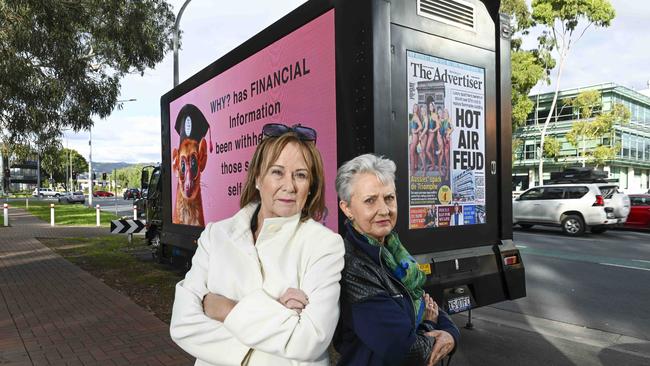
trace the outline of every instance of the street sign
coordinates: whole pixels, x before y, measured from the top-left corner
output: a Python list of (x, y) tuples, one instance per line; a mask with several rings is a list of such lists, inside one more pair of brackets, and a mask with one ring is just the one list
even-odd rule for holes
[(137, 233), (143, 231), (145, 227), (145, 223), (143, 220), (123, 219), (118, 220), (111, 220), (111, 233), (122, 234), (126, 234)]

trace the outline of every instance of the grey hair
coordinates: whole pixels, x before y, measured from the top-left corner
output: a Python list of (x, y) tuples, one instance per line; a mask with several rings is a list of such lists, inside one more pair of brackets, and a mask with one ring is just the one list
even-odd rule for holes
[(352, 184), (357, 174), (364, 173), (368, 173), (375, 174), (380, 181), (385, 185), (387, 185), (395, 182), (396, 165), (392, 160), (372, 154), (365, 154), (356, 157), (343, 164), (337, 171), (336, 182), (336, 190), (340, 199), (349, 203), (352, 195)]

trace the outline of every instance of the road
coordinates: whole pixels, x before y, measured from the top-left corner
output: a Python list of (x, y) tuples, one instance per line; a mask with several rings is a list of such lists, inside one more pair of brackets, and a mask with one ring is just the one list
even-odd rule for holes
[(119, 216), (133, 216), (133, 210), (134, 200), (125, 200), (120, 197), (93, 197), (93, 205), (99, 204), (102, 211), (114, 213)]
[[(93, 206), (100, 205), (100, 209), (103, 211), (114, 213), (118, 216), (126, 216), (133, 217), (133, 210), (134, 200), (125, 200), (120, 196), (118, 197), (93, 197)], [(40, 200), (55, 203), (59, 200), (56, 198), (40, 198), (30, 197), (29, 200)], [(25, 202), (25, 198), (9, 198), (2, 201), (5, 202), (20, 202), (21, 204)], [(86, 196), (86, 205), (88, 205), (88, 199)]]
[[(474, 311), (475, 330), (462, 329), (462, 348), (454, 360), (455, 365), (650, 365), (650, 233), (616, 230), (597, 235), (589, 234), (579, 238), (569, 238), (555, 228), (535, 228), (527, 231), (515, 230), (514, 240), (521, 252), (526, 269), (527, 298), (501, 303)], [(458, 326), (464, 325), (467, 319), (465, 314), (454, 316)]]

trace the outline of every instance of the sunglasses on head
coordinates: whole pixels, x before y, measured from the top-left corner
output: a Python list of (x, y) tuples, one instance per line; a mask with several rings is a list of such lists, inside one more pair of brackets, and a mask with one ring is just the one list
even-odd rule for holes
[(290, 127), (286, 125), (279, 123), (270, 123), (263, 126), (262, 130), (263, 136), (268, 137), (278, 137), (286, 133), (291, 132), (295, 133), (300, 140), (305, 141), (312, 141), (315, 143), (317, 139), (317, 133), (315, 129), (297, 124)]

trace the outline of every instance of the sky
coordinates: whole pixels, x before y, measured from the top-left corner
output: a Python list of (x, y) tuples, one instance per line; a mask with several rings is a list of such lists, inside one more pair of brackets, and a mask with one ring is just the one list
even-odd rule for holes
[[(573, 88), (603, 83), (612, 82), (634, 89), (648, 89), (650, 54), (646, 46), (650, 33), (647, 23), (650, 18), (650, 6), (641, 6), (644, 2), (632, 0), (611, 0), (617, 14), (610, 28), (600, 29), (590, 28), (570, 52), (561, 81), (561, 89)], [(129, 75), (122, 80), (121, 99), (137, 99), (123, 104), (122, 110), (116, 110), (106, 119), (95, 118), (95, 124), (92, 130), (92, 160), (102, 162), (161, 162), (160, 97), (171, 89), (173, 84), (173, 56), (170, 51), (163, 61), (153, 70), (147, 70), (143, 75)], [(192, 0), (185, 10), (179, 26), (183, 32), (182, 47), (179, 53), (179, 81), (185, 80), (300, 5), (305, 0), (250, 0), (235, 2), (207, 0)], [(78, 133), (68, 132), (64, 134), (63, 145), (78, 151), (88, 159), (89, 132), (83, 131)], [(555, 86), (554, 82), (550, 86), (540, 85), (533, 89), (533, 93), (551, 91)], [(524, 41), (524, 47), (534, 48), (535, 37), (534, 33)], [(170, 0), (175, 12), (179, 10), (184, 0)]]

